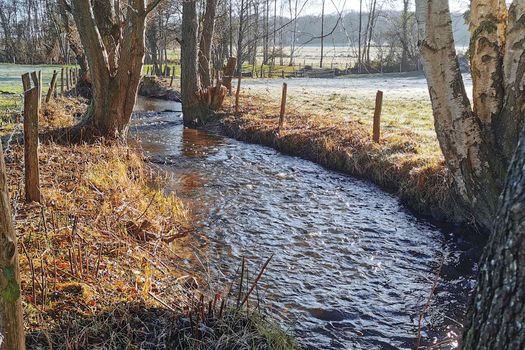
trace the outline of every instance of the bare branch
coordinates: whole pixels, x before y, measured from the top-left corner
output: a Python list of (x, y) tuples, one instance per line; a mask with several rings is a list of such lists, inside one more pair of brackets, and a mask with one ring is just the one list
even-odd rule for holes
[(147, 5), (145, 13), (147, 15), (163, 0), (151, 0), (151, 2)]

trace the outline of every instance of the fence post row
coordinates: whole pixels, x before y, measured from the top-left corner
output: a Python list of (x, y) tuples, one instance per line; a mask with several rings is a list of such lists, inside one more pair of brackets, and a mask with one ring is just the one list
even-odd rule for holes
[(29, 202), (40, 202), (39, 168), (38, 163), (38, 87), (34, 87), (24, 92), (24, 151), (25, 173), (25, 188), (26, 200)]

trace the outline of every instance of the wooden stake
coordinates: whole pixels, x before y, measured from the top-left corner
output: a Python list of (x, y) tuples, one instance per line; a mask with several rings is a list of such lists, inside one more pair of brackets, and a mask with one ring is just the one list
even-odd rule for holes
[[(37, 90), (37, 97), (40, 90), (39, 87), (39, 76), (38, 72), (34, 71), (32, 73), (31, 71), (31, 76), (33, 83), (34, 86)], [(39, 113), (40, 109), (40, 102), (38, 98), (37, 99), (37, 114)]]
[(40, 202), (39, 172), (38, 159), (38, 88), (35, 87), (25, 92), (24, 97), (24, 149), (25, 171), (25, 181), (26, 201), (31, 202), (33, 201)]
[(9, 192), (3, 151), (1, 141), (0, 143), (0, 266), (2, 266), (2, 272), (0, 275), (0, 323), (2, 326), (2, 349), (19, 350), (25, 350), (25, 343), (23, 315), (20, 289), (21, 291), (19, 264), (17, 249), (17, 243), (14, 225), (12, 220), (11, 205), (8, 195)]
[(30, 75), (29, 73), (25, 73), (22, 75), (22, 79), (23, 87), (24, 92), (30, 89), (31, 88)]
[(283, 69), (282, 71), (282, 79), (286, 78), (285, 77), (285, 74)]
[(46, 96), (46, 103), (49, 103), (50, 100), (54, 91), (55, 91), (55, 87), (57, 78), (57, 74), (56, 69), (53, 73), (52, 79), (50, 83), (50, 86), (48, 92)]
[(280, 131), (282, 128), (284, 124), (284, 120), (287, 94), (287, 83), (283, 83), (282, 92), (282, 96), (280, 109), (279, 124), (278, 130)]
[(74, 86), (73, 84), (74, 91), (74, 95), (77, 96), (78, 94), (77, 90), (78, 78), (78, 70), (79, 69), (75, 68), (73, 74), (74, 72)]
[(70, 79), (69, 68), (65, 68), (66, 84), (66, 91), (69, 91), (70, 87)]
[(38, 71), (37, 75), (38, 77), (38, 114), (40, 113), (42, 104), (42, 94), (43, 90), (42, 83), (42, 71)]
[(241, 86), (242, 72), (242, 70), (239, 74), (237, 87), (235, 99), (235, 113), (238, 113), (239, 111), (239, 95)]
[(373, 141), (377, 143), (379, 142), (380, 138), (380, 120), (382, 108), (383, 92), (378, 90), (376, 96), (375, 109), (373, 123)]
[[(34, 72), (31, 72), (31, 78), (33, 82), (33, 86), (36, 87), (38, 86), (38, 76), (36, 71), (32, 71)], [(28, 88), (26, 91), (29, 90)]]

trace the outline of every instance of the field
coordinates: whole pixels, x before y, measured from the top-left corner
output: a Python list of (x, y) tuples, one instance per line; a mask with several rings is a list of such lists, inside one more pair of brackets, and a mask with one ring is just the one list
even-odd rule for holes
[[(425, 78), (422, 74), (378, 74), (376, 75), (352, 75), (337, 79), (287, 79), (288, 91), (287, 101), (289, 108), (301, 113), (315, 115), (327, 121), (357, 122), (371, 131), (375, 102), (375, 97), (377, 90), (382, 90), (384, 94), (381, 121), (383, 133), (388, 137), (408, 132), (416, 134), (421, 140), (418, 146), (421, 154), (440, 156), (440, 152), (434, 129), (432, 111)], [(259, 98), (271, 101), (277, 106), (281, 95), (282, 79), (267, 80), (247, 80), (243, 83), (244, 93), (257, 95)], [(463, 76), (468, 90), (471, 91), (471, 81), (469, 76)]]
[(23, 92), (21, 77), (23, 73), (41, 70), (42, 72), (43, 88), (43, 93), (46, 93), (53, 74), (54, 70), (60, 71), (63, 66), (43, 65), (39, 65), (35, 66), (27, 65), (0, 64), (0, 126), (10, 121), (9, 116), (16, 112), (20, 111), (22, 107), (22, 100), (21, 96)]

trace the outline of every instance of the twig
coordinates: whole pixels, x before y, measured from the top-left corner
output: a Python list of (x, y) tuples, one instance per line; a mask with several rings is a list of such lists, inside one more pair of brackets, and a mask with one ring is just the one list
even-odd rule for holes
[(261, 270), (256, 278), (252, 284), (251, 288), (250, 289), (243, 300), (241, 304), (241, 306), (247, 301), (250, 295), (255, 287), (262, 276), (266, 268), (273, 257), (273, 253), (267, 260), (263, 266), (262, 266)]
[(37, 304), (36, 303), (36, 299), (35, 282), (35, 271), (33, 262), (24, 243), (22, 241), (21, 244), (25, 255), (28, 260), (29, 266), (30, 264), (32, 283), (32, 295), (33, 303)]
[(442, 255), (437, 271), (436, 269), (436, 271), (432, 288), (426, 303), (420, 313), (418, 323), (418, 332), (416, 341), (415, 350), (418, 350), (420, 346), (421, 339), (422, 321), (430, 305), (431, 301), (439, 282), (439, 278), (441, 271), (444, 259)]
[(241, 296), (242, 292), (243, 281), (245, 266), (245, 259), (244, 255), (242, 261), (241, 276), (239, 286), (239, 288), (237, 300), (237, 307), (241, 306), (240, 305)]

